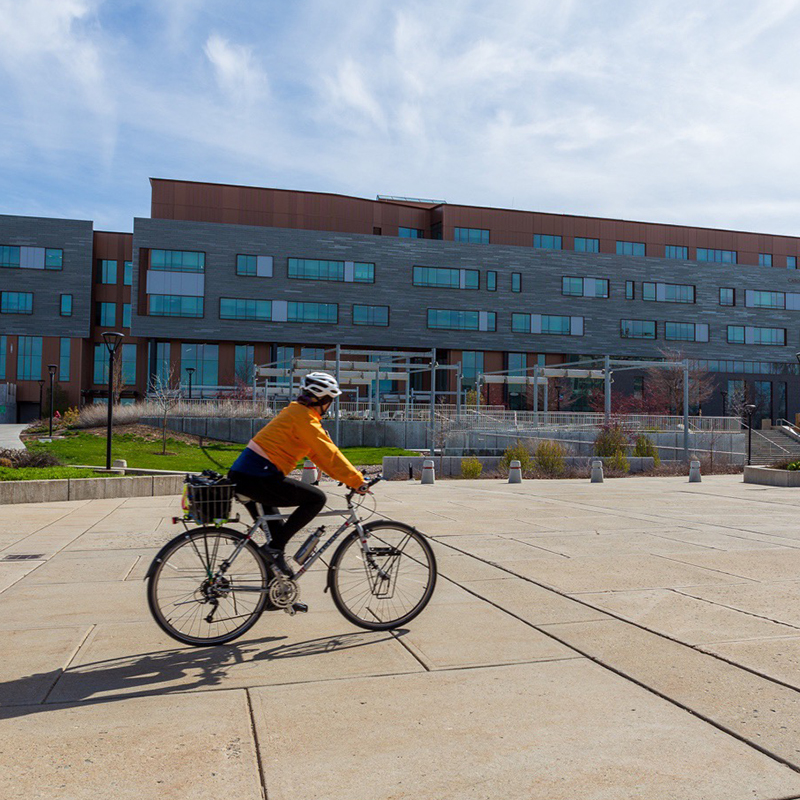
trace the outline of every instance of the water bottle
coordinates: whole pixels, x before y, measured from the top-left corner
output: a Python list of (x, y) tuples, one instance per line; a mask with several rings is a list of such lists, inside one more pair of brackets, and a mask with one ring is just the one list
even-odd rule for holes
[(325, 527), (321, 526), (309, 536), (297, 551), (294, 556), (294, 559), (298, 564), (303, 565), (307, 559), (311, 556), (315, 548), (325, 529)]

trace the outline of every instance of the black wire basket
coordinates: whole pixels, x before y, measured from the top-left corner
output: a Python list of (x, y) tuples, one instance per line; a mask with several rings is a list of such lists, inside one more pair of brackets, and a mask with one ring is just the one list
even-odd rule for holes
[(185, 492), (185, 509), (186, 515), (194, 520), (197, 524), (204, 525), (227, 521), (230, 516), (231, 507), (235, 489), (235, 485), (225, 480), (220, 482), (212, 483), (201, 478), (191, 477), (187, 480)]

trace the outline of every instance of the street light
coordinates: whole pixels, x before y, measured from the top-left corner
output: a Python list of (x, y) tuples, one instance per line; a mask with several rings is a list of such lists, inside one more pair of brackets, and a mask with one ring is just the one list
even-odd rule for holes
[(744, 409), (748, 416), (748, 439), (747, 460), (748, 466), (751, 462), (751, 449), (752, 427), (752, 416), (756, 409), (756, 404), (749, 403), (744, 406)]
[(193, 374), (196, 368), (188, 367), (185, 369), (189, 376), (188, 399), (192, 399), (192, 380)]
[(48, 365), (48, 369), (50, 380), (50, 397), (49, 436), (52, 440), (53, 432), (54, 402), (54, 379), (57, 369), (57, 365), (53, 364)]
[(109, 372), (108, 395), (107, 439), (106, 460), (106, 469), (111, 470), (112, 417), (113, 413), (113, 393), (114, 365), (115, 355), (123, 339), (123, 334), (116, 332), (103, 332), (102, 336), (109, 353)]
[(38, 382), (40, 387), (39, 400), (39, 419), (41, 420), (43, 416), (43, 388), (45, 381), (41, 378)]

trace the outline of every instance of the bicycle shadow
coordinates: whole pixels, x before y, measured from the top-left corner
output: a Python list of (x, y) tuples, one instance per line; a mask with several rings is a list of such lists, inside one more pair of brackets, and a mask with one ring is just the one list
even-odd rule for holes
[[(264, 650), (263, 645), (282, 641), (285, 636), (263, 638), (205, 648), (186, 648), (156, 651), (135, 656), (102, 660), (79, 665), (68, 669), (37, 673), (0, 683), (0, 721), (45, 712), (49, 710), (110, 703), (128, 699), (179, 694), (225, 687), (226, 680), (235, 673), (236, 668), (257, 662), (309, 657), (379, 644), (406, 634), (406, 628), (392, 632), (362, 631), (317, 638), (290, 644), (277, 644)], [(238, 682), (229, 688), (244, 688)]]

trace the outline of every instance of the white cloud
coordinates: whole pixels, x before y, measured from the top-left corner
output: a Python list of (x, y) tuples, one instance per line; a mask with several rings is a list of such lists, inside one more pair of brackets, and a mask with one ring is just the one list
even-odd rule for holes
[(251, 47), (233, 44), (218, 34), (213, 34), (208, 37), (204, 49), (205, 54), (213, 67), (217, 83), (224, 96), (230, 100), (234, 106), (246, 111), (256, 103), (264, 100), (268, 92), (268, 80), (266, 75), (256, 62)]

